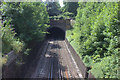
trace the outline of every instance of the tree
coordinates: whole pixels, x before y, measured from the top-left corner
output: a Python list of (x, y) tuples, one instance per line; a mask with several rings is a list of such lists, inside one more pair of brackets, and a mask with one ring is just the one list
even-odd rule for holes
[(46, 29), (48, 27), (47, 23), (49, 22), (48, 15), (48, 13), (45, 5), (43, 5), (45, 4), (40, 2), (38, 3), (33, 3), (25, 2), (21, 3), (23, 2), (17, 3), (13, 2), (11, 3), (7, 3), (4, 7), (4, 15), (2, 16), (7, 16), (7, 18), (11, 18), (12, 22), (11, 20), (11, 24), (15, 25), (11, 27), (15, 28), (16, 34), (17, 32), (16, 36), (18, 37), (26, 43), (30, 43), (32, 41), (38, 41), (43, 40), (45, 35)]
[(60, 6), (58, 2), (48, 2), (47, 5), (47, 9), (49, 16), (56, 16), (60, 14), (61, 13), (60, 8)]
[(91, 71), (96, 78), (120, 78), (119, 73), (118, 75), (119, 69), (119, 57), (118, 57), (120, 53), (120, 21), (118, 17), (119, 13), (118, 13), (120, 10), (117, 2), (101, 2), (103, 3), (95, 2), (79, 2), (79, 7), (77, 10), (77, 12), (78, 10), (75, 22), (76, 21), (73, 29), (69, 31), (69, 35), (67, 36), (70, 42), (75, 49), (81, 57), (86, 66), (93, 68), (91, 70)]
[(77, 9), (79, 5), (78, 6), (78, 2), (64, 2), (65, 7), (64, 5), (63, 10), (63, 12), (70, 12), (74, 14), (75, 17), (77, 13)]

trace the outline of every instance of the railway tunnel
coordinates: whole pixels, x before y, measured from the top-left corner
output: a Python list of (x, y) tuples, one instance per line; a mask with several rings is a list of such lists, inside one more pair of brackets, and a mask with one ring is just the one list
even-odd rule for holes
[(57, 27), (50, 27), (52, 28), (48, 28), (47, 30), (48, 34), (47, 32), (46, 37), (48, 39), (57, 39), (64, 40), (65, 38), (65, 31)]

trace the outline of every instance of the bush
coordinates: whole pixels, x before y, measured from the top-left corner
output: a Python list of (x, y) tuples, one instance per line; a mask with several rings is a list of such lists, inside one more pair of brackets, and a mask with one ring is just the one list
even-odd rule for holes
[(12, 19), (11, 24), (13, 24), (15, 25), (11, 27), (15, 28), (16, 34), (17, 32), (16, 36), (20, 38), (22, 40), (27, 44), (33, 41), (39, 41), (43, 40), (45, 35), (46, 29), (48, 27), (47, 23), (49, 22), (48, 14), (46, 8), (46, 7), (43, 3), (39, 2), (41, 3), (33, 3), (25, 2), (21, 3), (23, 2), (18, 3), (12, 2), (13, 3), (8, 3), (3, 6), (4, 12), (3, 16), (7, 16), (7, 17)]
[(101, 61), (94, 64), (93, 65), (93, 69), (92, 67), (91, 71), (94, 75), (95, 77), (100, 78), (120, 78), (118, 74), (119, 67), (118, 66), (117, 62), (115, 58), (117, 57), (115, 56), (106, 56), (108, 57), (104, 57)]
[[(92, 68), (91, 70), (93, 74), (97, 78), (119, 78), (118, 72), (118, 68), (115, 67), (119, 67), (118, 64), (118, 57), (120, 53), (119, 51), (120, 49), (120, 31), (119, 24), (120, 22), (118, 18), (118, 11), (119, 11), (117, 2), (100, 2), (102, 3), (96, 2), (89, 2), (81, 3), (80, 1), (79, 6), (79, 7), (77, 10), (76, 22), (74, 26), (75, 26), (74, 28), (67, 36), (70, 42), (78, 53), (79, 53), (83, 60), (86, 66), (92, 66)], [(112, 56), (116, 56), (116, 58), (114, 57)]]
[[(3, 54), (8, 53), (12, 50), (16, 51), (14, 52), (16, 53), (18, 53), (23, 50), (22, 49), (24, 46), (23, 42), (22, 42), (17, 38), (15, 38), (15, 35), (16, 33), (12, 27), (11, 29), (10, 20), (8, 22), (6, 19), (1, 27), (1, 33), (2, 33), (0, 37), (2, 37), (2, 54), (5, 55)], [(4, 25), (5, 25), (5, 26), (4, 27)]]
[(11, 52), (9, 51), (13, 50), (17, 53), (21, 51), (24, 45), (24, 48), (27, 48), (29, 43), (33, 42), (42, 41), (44, 38), (46, 32), (46, 28), (49, 27), (47, 24), (49, 21), (48, 14), (46, 9), (46, 5), (45, 7), (44, 3), (37, 3), (21, 2), (13, 2), (7, 3), (3, 2), (2, 6), (1, 4), (1, 9), (0, 9), (2, 12), (2, 19), (4, 23), (3, 23), (1, 28), (2, 32), (0, 33), (2, 33), (1, 38), (2, 36), (3, 54), (6, 53)]

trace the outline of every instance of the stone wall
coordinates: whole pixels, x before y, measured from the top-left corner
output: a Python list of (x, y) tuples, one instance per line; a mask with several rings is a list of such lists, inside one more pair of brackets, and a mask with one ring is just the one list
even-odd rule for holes
[(52, 20), (51, 18), (50, 23), (50, 28), (55, 27), (57, 27), (63, 30), (64, 31), (66, 31), (66, 29), (70, 29), (71, 28), (70, 19), (62, 20)]

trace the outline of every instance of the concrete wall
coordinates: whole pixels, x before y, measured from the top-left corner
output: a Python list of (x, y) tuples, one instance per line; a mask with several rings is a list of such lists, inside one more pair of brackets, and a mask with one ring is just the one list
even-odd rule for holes
[(15, 78), (17, 76), (16, 73), (16, 71), (17, 73), (19, 69), (16, 64), (16, 58), (19, 56), (15, 54), (14, 51), (12, 51), (7, 54), (8, 55), (8, 59), (6, 63), (3, 65), (2, 70), (2, 77), (5, 78)]
[(92, 73), (90, 71), (88, 74), (89, 67), (86, 67), (82, 60), (79, 56), (71, 45), (68, 41), (66, 38), (65, 41), (70, 51), (71, 52), (74, 59), (77, 64), (78, 67), (84, 79), (85, 77), (87, 79), (88, 77), (88, 80), (96, 80), (96, 79)]

